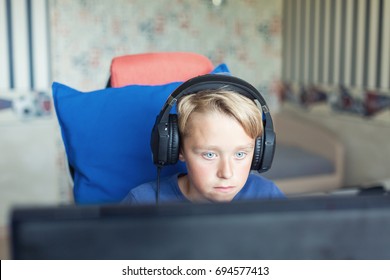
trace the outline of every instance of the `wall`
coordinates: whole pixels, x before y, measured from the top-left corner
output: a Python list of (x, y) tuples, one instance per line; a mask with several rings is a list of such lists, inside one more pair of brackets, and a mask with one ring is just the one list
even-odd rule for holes
[(312, 84), (317, 85), (336, 86), (341, 85), (352, 88), (361, 89), (363, 94), (363, 89), (378, 90), (390, 96), (390, 54), (389, 50), (390, 44), (390, 2), (386, 0), (325, 0), (321, 1), (311, 0), (285, 0), (283, 16), (286, 28), (284, 29), (283, 68), (283, 80), (289, 82), (307, 86)]
[(104, 87), (109, 74), (109, 68), (112, 57), (128, 54), (161, 51), (193, 51), (207, 56), (216, 64), (223, 62), (227, 63), (233, 73), (249, 81), (266, 94), (271, 82), (279, 78), (281, 70), (281, 21), (282, 1), (254, 0), (237, 1), (225, 0), (219, 8), (212, 5), (212, 1), (168, 0), (153, 1), (131, 0), (118, 0), (111, 2), (100, 0), (92, 1), (50, 0), (51, 18), (53, 76), (55, 80), (83, 90), (90, 90)]

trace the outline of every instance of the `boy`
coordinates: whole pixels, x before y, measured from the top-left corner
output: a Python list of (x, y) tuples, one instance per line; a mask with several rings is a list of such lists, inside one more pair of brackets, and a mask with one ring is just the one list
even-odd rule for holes
[[(177, 106), (178, 118), (178, 126), (180, 137), (180, 146), (179, 159), (186, 163), (188, 174), (176, 174), (167, 178), (163, 178), (160, 183), (159, 203), (170, 202), (228, 202), (238, 200), (265, 198), (284, 198), (283, 194), (274, 183), (258, 175), (250, 173), (256, 138), (262, 134), (262, 113), (253, 100), (231, 90), (221, 88), (219, 89), (205, 90), (192, 94), (185, 95), (179, 99)], [(123, 202), (133, 204), (156, 204), (157, 182), (149, 182), (132, 189)]]

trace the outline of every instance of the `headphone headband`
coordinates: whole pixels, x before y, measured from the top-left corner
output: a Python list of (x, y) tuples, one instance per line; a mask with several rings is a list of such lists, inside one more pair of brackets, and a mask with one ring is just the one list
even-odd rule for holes
[(168, 121), (169, 113), (173, 107), (182, 96), (195, 93), (204, 90), (225, 88), (226, 89), (234, 91), (252, 100), (254, 100), (257, 105), (256, 100), (259, 102), (264, 118), (265, 122), (269, 128), (273, 129), (273, 123), (269, 111), (269, 109), (264, 99), (257, 89), (247, 82), (237, 77), (220, 74), (208, 74), (200, 76), (191, 79), (179, 86), (169, 97), (162, 109), (157, 119), (157, 122), (161, 122)]

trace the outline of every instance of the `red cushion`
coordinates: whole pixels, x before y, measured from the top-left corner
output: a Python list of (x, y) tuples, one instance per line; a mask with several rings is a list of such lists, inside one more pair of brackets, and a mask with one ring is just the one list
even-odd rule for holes
[(117, 57), (112, 60), (111, 67), (111, 87), (120, 87), (132, 84), (145, 85), (160, 85), (180, 81), (185, 81), (196, 76), (206, 74), (213, 70), (213, 63), (206, 57), (199, 54), (188, 52), (163, 52), (159, 53), (149, 53), (129, 55)]

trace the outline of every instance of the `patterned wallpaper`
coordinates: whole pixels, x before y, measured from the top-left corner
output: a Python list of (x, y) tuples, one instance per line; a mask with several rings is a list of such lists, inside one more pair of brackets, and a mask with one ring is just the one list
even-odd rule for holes
[(281, 49), (282, 45), (281, 24), (282, 0), (225, 0), (220, 7), (213, 6), (211, 0), (116, 0), (112, 1), (96, 0), (50, 0), (51, 54), (53, 79), (81, 90), (92, 90), (104, 87), (108, 78), (111, 59), (116, 56), (136, 53), (166, 51), (190, 51), (202, 54), (210, 58), (215, 65), (224, 62), (228, 65), (233, 74), (247, 80), (266, 95), (274, 80), (278, 80), (281, 74)]

